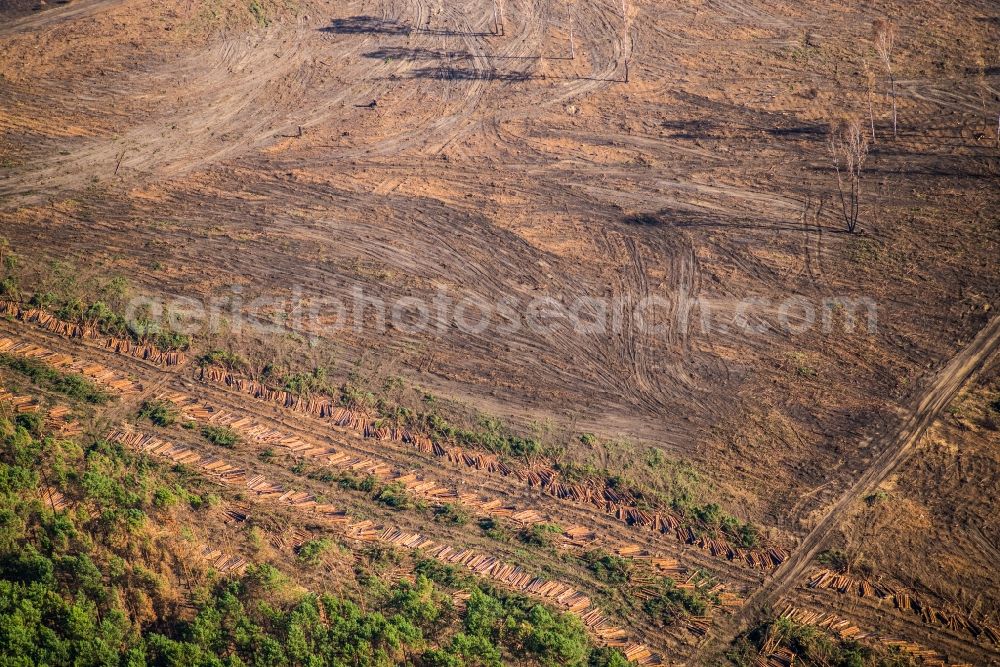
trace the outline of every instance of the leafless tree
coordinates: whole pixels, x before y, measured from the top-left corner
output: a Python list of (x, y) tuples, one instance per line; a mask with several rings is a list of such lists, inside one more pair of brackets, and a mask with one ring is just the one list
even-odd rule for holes
[(504, 35), (504, 24), (502, 0), (494, 0), (493, 4), (494, 26), (495, 34), (502, 36)]
[(888, 19), (877, 19), (873, 26), (873, 40), (875, 50), (885, 67), (890, 81), (890, 89), (892, 102), (893, 124), (893, 131), (894, 137), (898, 136), (898, 121), (895, 79), (892, 60), (896, 37), (896, 28)]
[(571, 6), (569, 18), (569, 38), (571, 55), (571, 59), (575, 60), (575, 52), (574, 29), (574, 17), (572, 11), (572, 6)]
[(863, 170), (869, 151), (869, 140), (861, 121), (856, 118), (849, 118), (830, 124), (828, 147), (836, 173), (844, 220), (848, 233), (853, 233), (857, 227), (859, 216)]
[(875, 121), (875, 116), (874, 107), (876, 83), (876, 76), (867, 59), (864, 62), (864, 71), (866, 78), (868, 107), (872, 142), (877, 143)]

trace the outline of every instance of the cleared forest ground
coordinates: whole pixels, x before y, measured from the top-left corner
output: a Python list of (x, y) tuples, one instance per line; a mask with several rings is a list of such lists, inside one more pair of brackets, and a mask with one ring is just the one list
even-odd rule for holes
[[(117, 430), (146, 401), (171, 401), (191, 422), (240, 432), (233, 463), (317, 496), (332, 484), (291, 471), (328, 469), (397, 482), (426, 508), (406, 511), (429, 539), (468, 539), (470, 547), (516, 563), (523, 548), (435, 522), (429, 508), (453, 504), (516, 532), (558, 524), (557, 546), (527, 550), (539, 569), (606, 606), (608, 620), (667, 661), (697, 663), (763, 612), (758, 602), (823, 605), (877, 633), (871, 597), (853, 593), (874, 582), (995, 627), (997, 610), (994, 426), (995, 369), (948, 406), (918, 403), (981, 333), (997, 326), (1000, 242), (1000, 13), (992, 2), (803, 2), (705, 0), (691, 3), (510, 1), (451, 1), (78, 0), (38, 10), (0, 3), (0, 234), (17, 254), (16, 274), (25, 292), (72, 296), (88, 277), (118, 275), (152, 300), (225, 304), (226, 325), (209, 330), (191, 323), (193, 349), (166, 357), (153, 347), (7, 309), (0, 327), (0, 352), (81, 374), (118, 398), (80, 427), (89, 438)], [(446, 401), (472, 415), (488, 415), (546, 446), (544, 457), (497, 454), (397, 428), (374, 410), (318, 414), (263, 397), (271, 367), (400, 382), (419, 401)], [(641, 599), (597, 580), (581, 557), (593, 547), (684, 579), (701, 570), (727, 597), (702, 618), (663, 627), (640, 613)], [(330, 303), (349, 303), (360, 290), (371, 303), (475, 302), (522, 316), (540, 302), (613, 325), (583, 332), (557, 317), (540, 326), (462, 328), (452, 312), (406, 310), (387, 325), (366, 309), (360, 326), (337, 326)], [(862, 181), (860, 228), (847, 232), (828, 143), (831, 122), (856, 116), (873, 137)], [(988, 637), (898, 608), (889, 621), (900, 637), (963, 661), (996, 661), (996, 645)], [(677, 471), (691, 471), (685, 501), (716, 509), (758, 531), (746, 546), (677, 509)], [(823, 550), (839, 550), (859, 579), (849, 594), (805, 589)], [(873, 24), (887, 17), (897, 27), (892, 84), (873, 48)], [(365, 519), (391, 526), (395, 511), (349, 490), (327, 489)], [(239, 373), (200, 368), (197, 355), (221, 348), (249, 361)], [(175, 428), (156, 437), (221, 455), (195, 432)], [(928, 436), (888, 456), (914, 420), (935, 419)], [(269, 327), (232, 325), (253, 310)], [(650, 322), (632, 317), (642, 303), (656, 303)]]

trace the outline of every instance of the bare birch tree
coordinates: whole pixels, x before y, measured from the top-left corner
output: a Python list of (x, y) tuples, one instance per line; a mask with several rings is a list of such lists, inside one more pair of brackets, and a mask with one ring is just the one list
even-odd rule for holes
[(893, 132), (894, 137), (898, 137), (898, 120), (895, 78), (892, 60), (896, 37), (896, 28), (888, 19), (877, 19), (873, 26), (873, 40), (875, 50), (885, 67), (890, 81), (890, 93), (892, 102)]
[(867, 59), (866, 59), (863, 64), (867, 88), (867, 98), (870, 124), (872, 143), (877, 143), (875, 119), (875, 103), (876, 75)]
[(859, 216), (863, 170), (869, 151), (869, 140), (861, 121), (856, 118), (849, 118), (830, 124), (828, 147), (835, 169), (842, 208), (842, 215), (848, 232), (853, 233), (857, 227)]

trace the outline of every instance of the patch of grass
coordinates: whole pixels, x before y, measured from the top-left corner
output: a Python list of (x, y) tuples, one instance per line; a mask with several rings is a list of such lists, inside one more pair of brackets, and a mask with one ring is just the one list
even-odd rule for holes
[(791, 359), (795, 365), (795, 371), (798, 376), (805, 378), (813, 378), (817, 377), (818, 373), (813, 367), (809, 365), (807, 355), (800, 353), (794, 353), (790, 355)]
[(214, 349), (202, 355), (198, 358), (198, 363), (202, 365), (216, 365), (224, 367), (231, 371), (243, 371), (247, 369), (249, 364), (242, 356), (229, 351)]
[(255, 21), (259, 27), (263, 28), (268, 26), (269, 22), (265, 13), (265, 11), (259, 0), (251, 0), (249, 6), (249, 10)]
[(551, 546), (555, 536), (563, 532), (562, 528), (556, 524), (536, 524), (528, 528), (523, 529), (518, 536), (523, 543), (534, 546), (545, 547)]
[(874, 239), (857, 235), (853, 235), (847, 248), (848, 257), (854, 262), (866, 267), (872, 267), (880, 263), (883, 257), (883, 251), (878, 242)]
[(600, 550), (594, 550), (584, 554), (582, 558), (589, 568), (599, 580), (611, 584), (623, 584), (629, 580), (631, 570), (629, 562), (625, 559)]
[(469, 516), (468, 512), (458, 505), (452, 503), (448, 503), (435, 508), (434, 512), (435, 520), (444, 523), (459, 525), (465, 525), (469, 520)]
[(321, 562), (323, 554), (329, 550), (333, 543), (330, 539), (322, 538), (307, 541), (300, 546), (297, 553), (297, 558), (299, 562), (305, 565), (313, 567), (317, 566)]
[(206, 426), (202, 428), (201, 433), (204, 438), (213, 444), (228, 448), (233, 448), (239, 443), (240, 439), (239, 435), (231, 429), (226, 427)]
[(51, 368), (38, 360), (19, 357), (6, 354), (0, 354), (0, 364), (27, 377), (38, 386), (88, 403), (101, 405), (106, 403), (111, 399), (110, 395), (97, 387), (82, 375), (71, 373), (64, 373)]
[(139, 418), (148, 419), (155, 425), (162, 427), (167, 427), (172, 425), (177, 421), (178, 413), (175, 407), (167, 401), (163, 400), (144, 401), (138, 413)]

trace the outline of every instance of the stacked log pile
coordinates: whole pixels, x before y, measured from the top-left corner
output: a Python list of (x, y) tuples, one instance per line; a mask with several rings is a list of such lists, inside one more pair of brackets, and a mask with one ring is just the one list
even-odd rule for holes
[(0, 338), (0, 352), (33, 359), (60, 370), (74, 372), (85, 376), (101, 385), (121, 394), (141, 392), (142, 388), (141, 384), (129, 378), (98, 363), (75, 360), (71, 355), (54, 352), (34, 343), (26, 342), (18, 342), (10, 338)]
[(377, 542), (411, 550), (416, 549), (441, 562), (462, 567), (481, 577), (488, 578), (512, 589), (547, 601), (567, 612), (578, 616), (595, 639), (604, 644), (621, 647), (627, 654), (637, 656), (636, 661), (643, 665), (661, 664), (659, 659), (643, 644), (627, 640), (625, 631), (610, 624), (600, 611), (592, 605), (590, 598), (570, 585), (531, 574), (522, 567), (507, 563), (496, 557), (470, 549), (441, 544), (418, 532), (398, 527), (376, 524), (370, 520), (352, 521), (344, 511), (319, 501), (309, 492), (290, 490), (267, 480), (261, 475), (249, 475), (242, 469), (213, 456), (205, 457), (184, 446), (174, 445), (148, 434), (119, 430), (109, 438), (132, 449), (175, 462), (200, 468), (223, 484), (240, 486), (260, 500), (288, 506), (320, 516), (341, 528), (346, 536), (354, 540)]
[(54, 512), (58, 512), (66, 509), (70, 507), (70, 501), (58, 490), (51, 487), (43, 487), (40, 493), (41, 498), (47, 507)]
[(328, 420), (332, 425), (352, 430), (364, 437), (394, 441), (411, 446), (421, 452), (441, 458), (453, 464), (514, 477), (550, 496), (568, 501), (591, 505), (629, 525), (676, 537), (679, 541), (699, 547), (715, 556), (764, 570), (774, 569), (789, 557), (790, 551), (778, 547), (758, 548), (743, 548), (732, 545), (725, 540), (700, 537), (691, 526), (685, 526), (680, 516), (670, 510), (649, 510), (640, 508), (637, 499), (627, 492), (592, 480), (585, 482), (563, 482), (558, 471), (551, 467), (515, 465), (502, 461), (495, 455), (465, 450), (451, 444), (442, 443), (409, 430), (383, 426), (369, 414), (340, 406), (330, 397), (303, 398), (284, 390), (271, 388), (248, 378), (237, 376), (220, 367), (209, 366), (201, 369), (200, 378), (205, 381), (216, 383), (261, 400), (265, 400), (310, 416)]
[(765, 642), (755, 658), (753, 663), (754, 667), (792, 667), (795, 663), (797, 657), (795, 653), (785, 646), (780, 645), (776, 637), (770, 636)]
[(863, 631), (851, 622), (833, 614), (797, 608), (787, 604), (779, 616), (801, 625), (808, 625), (829, 631), (844, 640), (866, 640), (920, 659), (922, 663), (931, 667), (972, 667), (964, 663), (949, 664), (944, 656), (933, 650), (928, 649), (918, 644), (900, 639), (881, 637), (876, 634)]
[(24, 308), (16, 302), (9, 300), (0, 300), (0, 317), (5, 316), (27, 323), (32, 323), (49, 332), (69, 338), (85, 339), (97, 342), (101, 346), (118, 354), (126, 355), (162, 366), (176, 366), (184, 363), (187, 357), (184, 353), (176, 351), (165, 352), (148, 343), (141, 344), (134, 341), (104, 334), (94, 327), (65, 322), (43, 310), (34, 308)]
[[(380, 460), (346, 453), (327, 446), (319, 447), (307, 443), (297, 436), (274, 429), (250, 417), (237, 415), (179, 392), (168, 392), (157, 397), (176, 405), (184, 418), (230, 428), (241, 435), (259, 443), (287, 448), (291, 453), (345, 470), (366, 472), (383, 481), (401, 484), (407, 491), (436, 505), (455, 503), (468, 508), (474, 515), (504, 519), (523, 527), (553, 523), (552, 519), (533, 509), (519, 509), (496, 499), (489, 499), (473, 493), (465, 493), (419, 474), (399, 470)], [(613, 553), (623, 558), (639, 560), (649, 560), (661, 575), (677, 579), (687, 575), (689, 571), (674, 558), (656, 557), (650, 552), (634, 544), (606, 546)], [(563, 546), (592, 549), (600, 538), (592, 527), (573, 525), (564, 529), (561, 536)], [(723, 593), (721, 585), (712, 593), (719, 593), (725, 602), (722, 606), (732, 608), (742, 603), (742, 599), (730, 593)]]
[[(893, 648), (902, 653), (918, 659), (925, 665), (929, 667), (949, 667), (949, 665), (944, 656), (933, 650), (927, 648), (915, 643), (899, 639), (887, 639), (880, 640), (882, 644), (888, 647)], [(972, 667), (972, 665), (965, 663), (952, 663), (950, 667)]]
[[(79, 434), (83, 431), (80, 423), (73, 417), (69, 408), (65, 406), (54, 406), (45, 415), (45, 427), (58, 435), (65, 437), (71, 437)], [(31, 396), (21, 396), (12, 394), (0, 387), (0, 403), (9, 405), (15, 414), (36, 413), (42, 408), (40, 402)]]
[(34, 398), (30, 396), (19, 396), (0, 388), (0, 403), (8, 404), (15, 414), (24, 414), (37, 412), (41, 406), (39, 402)]
[(46, 416), (46, 427), (64, 437), (72, 437), (82, 433), (82, 427), (79, 421), (74, 418), (69, 408), (65, 406), (54, 406), (48, 412)]
[(831, 613), (813, 611), (788, 605), (780, 614), (781, 618), (786, 618), (798, 624), (812, 626), (827, 630), (844, 640), (850, 639), (859, 640), (873, 637), (870, 633), (864, 632), (851, 622)]
[(215, 569), (223, 574), (227, 574), (232, 573), (240, 575), (245, 572), (249, 564), (247, 560), (242, 557), (225, 553), (211, 546), (203, 546), (199, 554), (207, 562)]
[(918, 615), (924, 623), (944, 626), (955, 632), (962, 632), (977, 637), (983, 637), (996, 644), (1000, 635), (998, 628), (984, 621), (975, 621), (971, 618), (956, 612), (949, 612), (934, 607), (907, 592), (899, 590), (882, 583), (873, 582), (844, 573), (835, 572), (828, 569), (822, 569), (813, 573), (807, 584), (809, 588), (834, 590), (839, 593), (865, 598), (873, 598), (881, 600), (890, 600), (897, 610)]

